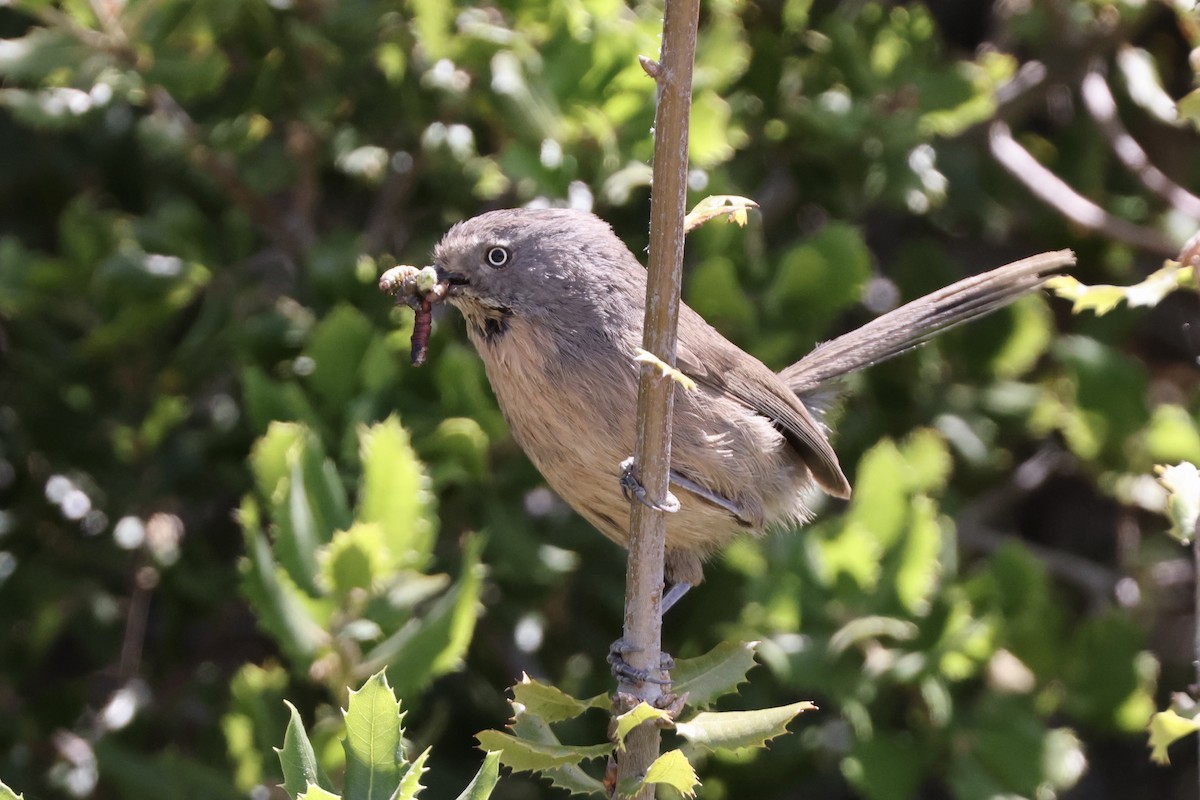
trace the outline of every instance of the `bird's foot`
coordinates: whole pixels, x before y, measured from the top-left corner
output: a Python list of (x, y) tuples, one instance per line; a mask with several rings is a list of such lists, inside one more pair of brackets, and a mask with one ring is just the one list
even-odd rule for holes
[(649, 508), (667, 513), (676, 513), (680, 507), (679, 500), (668, 490), (666, 500), (661, 503), (652, 500), (648, 497), (646, 489), (635, 474), (635, 459), (631, 457), (621, 462), (620, 467), (621, 472), (619, 480), (622, 493), (626, 500), (631, 502), (635, 498)]
[(620, 680), (631, 683), (649, 683), (661, 686), (671, 686), (669, 672), (674, 666), (674, 661), (670, 655), (665, 653), (661, 654), (660, 663), (657, 671), (662, 677), (652, 677), (652, 670), (636, 668), (627, 662), (625, 656), (634, 652), (640, 652), (641, 648), (634, 646), (622, 637), (612, 643), (607, 660), (610, 665), (613, 675)]

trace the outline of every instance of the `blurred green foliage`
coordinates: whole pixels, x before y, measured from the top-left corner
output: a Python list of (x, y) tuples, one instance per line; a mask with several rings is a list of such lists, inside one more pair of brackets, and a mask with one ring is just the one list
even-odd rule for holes
[[(481, 765), (474, 735), (508, 719), (505, 689), (527, 671), (580, 698), (612, 689), (603, 657), (621, 622), (623, 555), (553, 498), (513, 442), (456, 319), (438, 317), (426, 368), (407, 365), (412, 318), (375, 291), (377, 273), (397, 260), (420, 263), (449, 223), (493, 206), (559, 202), (596, 208), (638, 253), (645, 247), (654, 88), (636, 61), (657, 51), (661, 12), (654, 2), (507, 0), (479, 5), (423, 0), (11, 1), (0, 5), (0, 716), (0, 777), (30, 797), (281, 797), (284, 776), (271, 750), (288, 724), (285, 696), (301, 711), (319, 764), (337, 776), (343, 693), (383, 668), (405, 702), (406, 754), (435, 745), (425, 798), (455, 797)], [(760, 640), (763, 665), (721, 710), (818, 702), (764, 755), (710, 754), (702, 769), (704, 797), (1162, 797), (1191, 788), (1186, 751), (1169, 771), (1149, 766), (1141, 733), (1165, 686), (1189, 684), (1190, 567), (1169, 539), (1153, 465), (1197, 456), (1195, 296), (1175, 294), (1156, 306), (1075, 318), (1039, 297), (853, 379), (836, 420), (838, 448), (857, 488), (846, 509), (828, 503), (809, 531), (734, 545), (668, 620), (666, 646), (681, 658), (708, 652), (720, 641)], [(738, 194), (762, 205), (747, 229), (712, 223), (689, 237), (686, 299), (737, 342), (776, 368), (896, 303), (1032, 251), (1076, 247), (1084, 283), (1132, 283), (1161, 266), (1161, 256), (1067, 221), (990, 160), (984, 129), (1002, 118), (1025, 149), (1106, 211), (1175, 242), (1197, 224), (1128, 173), (1074, 98), (1085, 67), (1105, 65), (1124, 124), (1178, 185), (1200, 185), (1194, 127), (1199, 24), (1184, 3), (1058, 0), (1037, 3), (715, 0), (703, 4), (691, 146), (693, 195)], [(521, 799), (551, 791), (524, 776), (506, 777), (494, 796)], [(565, 721), (574, 741), (602, 740), (593, 722)]]

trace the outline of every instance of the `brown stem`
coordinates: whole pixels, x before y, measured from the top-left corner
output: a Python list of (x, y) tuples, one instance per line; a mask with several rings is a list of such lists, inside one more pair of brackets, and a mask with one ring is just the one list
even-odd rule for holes
[(989, 147), (994, 158), (1032, 193), (1068, 219), (1088, 229), (1133, 246), (1167, 257), (1174, 257), (1179, 251), (1168, 239), (1155, 230), (1140, 226), (1113, 215), (1080, 194), (1042, 165), (1022, 146), (1013, 137), (1007, 124), (996, 120), (989, 128)]
[(1094, 69), (1086, 75), (1081, 83), (1081, 94), (1085, 107), (1109, 143), (1110, 148), (1122, 163), (1143, 185), (1169, 203), (1174, 208), (1195, 220), (1200, 220), (1200, 198), (1178, 185), (1151, 163), (1146, 152), (1122, 124), (1117, 114), (1115, 101), (1103, 74)]
[[(651, 208), (649, 262), (643, 348), (673, 366), (675, 361), (681, 283), (688, 160), (688, 138), (693, 66), (698, 24), (699, 0), (666, 0), (661, 58), (655, 76), (658, 86)], [(632, 503), (624, 628), (624, 640), (635, 649), (627, 657), (632, 667), (657, 672), (661, 659), (661, 612), (666, 524), (665, 514), (639, 502)], [(656, 367), (644, 363), (641, 369), (638, 397), (635, 471), (651, 500), (660, 503), (668, 497), (672, 413), (675, 384)], [(632, 732), (618, 761), (618, 786), (627, 786), (639, 781), (659, 754), (660, 732), (652, 725), (644, 725)], [(620, 689), (654, 705), (663, 697), (663, 688), (652, 683), (622, 684)], [(652, 785), (634, 795), (639, 800), (649, 800), (655, 794)]]

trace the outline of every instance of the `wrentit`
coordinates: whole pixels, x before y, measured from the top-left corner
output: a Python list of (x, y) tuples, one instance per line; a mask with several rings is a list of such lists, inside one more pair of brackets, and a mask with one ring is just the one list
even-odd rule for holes
[[(554, 491), (604, 535), (623, 546), (628, 542), (627, 462), (634, 448), (636, 401), (647, 272), (606, 223), (590, 213), (559, 209), (511, 209), (490, 212), (454, 225), (433, 251), (441, 297), (459, 309), (512, 434)], [(835, 388), (839, 378), (913, 348), (939, 332), (984, 315), (1041, 286), (1047, 277), (1075, 262), (1069, 250), (1035, 256), (962, 281), (889, 312), (859, 329), (819, 345), (800, 361), (776, 373), (726, 339), (684, 303), (680, 308), (676, 367), (695, 381), (695, 389), (675, 388), (670, 480), (675, 509), (667, 518), (664, 610), (701, 579), (703, 562), (735, 536), (794, 526), (811, 519), (809, 500), (814, 489), (842, 499), (851, 493), (814, 396)]]

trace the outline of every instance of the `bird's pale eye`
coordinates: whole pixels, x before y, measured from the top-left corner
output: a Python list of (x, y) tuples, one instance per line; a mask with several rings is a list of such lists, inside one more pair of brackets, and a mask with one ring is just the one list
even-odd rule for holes
[(495, 269), (499, 269), (504, 267), (510, 262), (511, 254), (507, 248), (500, 246), (493, 246), (487, 250), (485, 257), (489, 266)]

